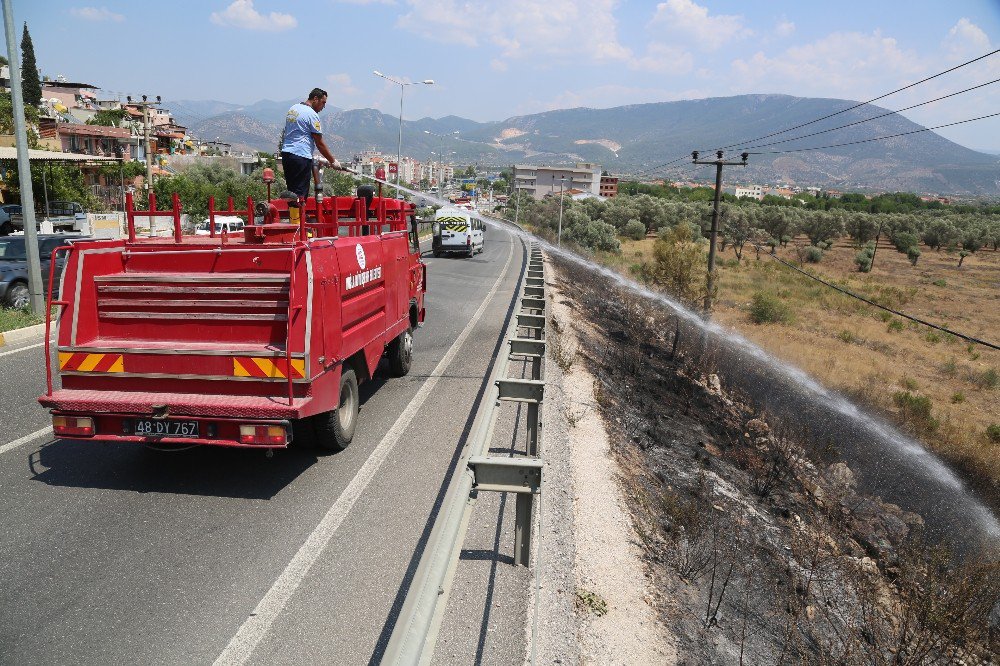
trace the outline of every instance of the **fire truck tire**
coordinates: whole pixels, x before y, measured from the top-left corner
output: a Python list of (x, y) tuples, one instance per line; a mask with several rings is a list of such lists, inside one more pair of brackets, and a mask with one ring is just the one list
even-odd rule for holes
[(340, 399), (338, 408), (315, 416), (314, 421), (317, 447), (324, 450), (337, 452), (346, 449), (352, 440), (357, 425), (359, 405), (359, 394), (357, 378), (353, 368), (344, 368), (341, 375), (340, 384)]
[(388, 355), (390, 374), (394, 377), (401, 377), (407, 375), (410, 369), (412, 361), (412, 329), (408, 328), (388, 345)]
[(307, 449), (315, 447), (316, 440), (314, 428), (310, 419), (295, 419), (291, 421), (293, 436), (292, 447), (300, 449)]

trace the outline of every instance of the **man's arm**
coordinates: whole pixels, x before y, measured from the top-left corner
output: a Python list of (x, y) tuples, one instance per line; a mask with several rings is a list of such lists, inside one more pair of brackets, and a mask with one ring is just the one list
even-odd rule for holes
[(340, 164), (332, 154), (326, 145), (322, 135), (318, 133), (313, 133), (312, 135), (316, 146), (323, 157), (327, 159), (332, 166), (336, 169), (342, 168)]

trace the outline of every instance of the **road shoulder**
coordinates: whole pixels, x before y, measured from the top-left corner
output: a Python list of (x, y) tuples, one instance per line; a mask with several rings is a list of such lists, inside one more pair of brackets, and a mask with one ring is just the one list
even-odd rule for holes
[[(540, 618), (553, 618), (558, 606), (575, 608), (580, 648), (579, 663), (622, 664), (653, 663), (667, 665), (677, 663), (676, 646), (652, 605), (654, 596), (648, 572), (642, 558), (619, 480), (625, 472), (612, 455), (607, 434), (594, 395), (594, 379), (581, 362), (573, 362), (578, 346), (570, 324), (575, 314), (566, 306), (554, 283), (548, 285), (552, 298), (547, 373), (562, 390), (553, 391), (555, 399), (547, 404), (546, 489), (548, 511), (559, 510), (559, 489), (569, 495), (569, 515), (560, 517), (563, 524), (570, 524), (573, 534), (572, 572), (561, 572), (551, 565), (542, 586)], [(556, 564), (569, 558), (546, 547), (545, 558)], [(560, 479), (558, 466), (565, 457), (571, 477)], [(553, 517), (542, 515), (542, 528), (552, 530)], [(557, 545), (560, 540), (546, 531), (544, 538)]]

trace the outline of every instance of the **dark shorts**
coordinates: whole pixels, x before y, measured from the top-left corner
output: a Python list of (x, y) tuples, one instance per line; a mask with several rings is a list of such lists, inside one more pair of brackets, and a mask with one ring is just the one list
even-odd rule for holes
[(312, 177), (313, 160), (286, 152), (281, 152), (283, 170), (287, 185), (287, 189), (299, 196), (304, 197), (308, 196)]

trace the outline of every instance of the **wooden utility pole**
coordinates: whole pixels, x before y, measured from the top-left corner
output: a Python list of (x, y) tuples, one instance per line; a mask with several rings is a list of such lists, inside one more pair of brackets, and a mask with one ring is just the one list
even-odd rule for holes
[(710, 313), (712, 305), (712, 297), (715, 287), (715, 260), (717, 240), (719, 231), (719, 209), (721, 196), (722, 176), (722, 166), (747, 166), (748, 152), (741, 153), (742, 162), (727, 162), (723, 160), (723, 150), (716, 151), (717, 159), (709, 161), (698, 161), (699, 151), (692, 151), (693, 163), (697, 165), (716, 165), (716, 178), (710, 237), (710, 246), (708, 260), (707, 290), (704, 302), (704, 311), (706, 316)]

